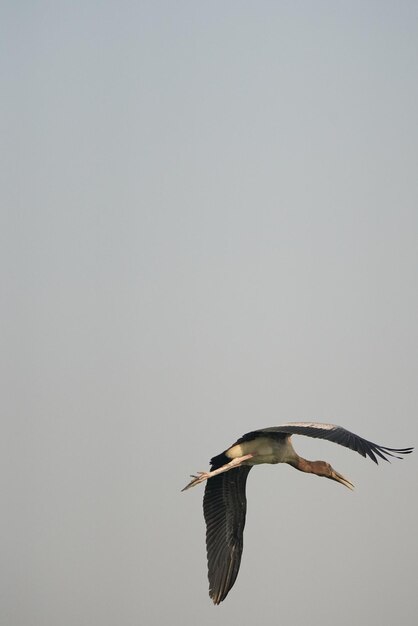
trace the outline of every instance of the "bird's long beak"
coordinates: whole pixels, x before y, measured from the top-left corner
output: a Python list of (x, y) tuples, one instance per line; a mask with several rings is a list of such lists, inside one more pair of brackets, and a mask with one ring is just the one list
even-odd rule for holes
[(353, 490), (354, 489), (354, 485), (346, 478), (332, 468), (331, 469), (331, 473), (329, 477), (330, 478), (340, 483), (345, 486), (351, 490)]

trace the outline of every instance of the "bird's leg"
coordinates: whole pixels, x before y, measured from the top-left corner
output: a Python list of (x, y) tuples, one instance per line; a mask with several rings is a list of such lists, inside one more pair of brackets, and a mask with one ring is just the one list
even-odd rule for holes
[(243, 456), (234, 458), (228, 463), (214, 470), (207, 472), (198, 472), (197, 475), (190, 475), (194, 479), (181, 490), (184, 491), (221, 473), (226, 472), (241, 465), (245, 461), (253, 457), (255, 454), (248, 454)]

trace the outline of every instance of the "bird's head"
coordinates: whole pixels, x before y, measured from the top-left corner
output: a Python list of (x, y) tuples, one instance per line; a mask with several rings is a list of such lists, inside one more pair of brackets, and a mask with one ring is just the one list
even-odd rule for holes
[(320, 476), (323, 476), (336, 481), (343, 485), (352, 490), (354, 489), (354, 485), (349, 480), (339, 473), (328, 463), (324, 461), (315, 461), (312, 463), (313, 467), (313, 473), (314, 473)]

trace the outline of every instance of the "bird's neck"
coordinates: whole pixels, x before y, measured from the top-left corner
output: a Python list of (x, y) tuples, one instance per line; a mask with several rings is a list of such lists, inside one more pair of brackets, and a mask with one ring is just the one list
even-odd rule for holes
[(312, 473), (321, 476), (329, 476), (328, 464), (323, 461), (309, 461), (299, 456), (290, 464), (294, 467), (300, 471), (307, 473)]

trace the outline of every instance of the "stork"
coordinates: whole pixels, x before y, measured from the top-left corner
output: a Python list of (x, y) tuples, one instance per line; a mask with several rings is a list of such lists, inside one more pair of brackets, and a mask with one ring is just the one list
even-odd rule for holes
[(286, 463), (303, 472), (310, 473), (336, 481), (350, 489), (354, 488), (353, 484), (324, 461), (309, 461), (299, 456), (294, 449), (290, 437), (295, 434), (328, 440), (346, 447), (378, 463), (378, 457), (387, 461), (389, 457), (402, 458), (401, 455), (412, 453), (413, 447), (398, 449), (385, 447), (371, 442), (337, 425), (311, 422), (293, 422), (278, 426), (256, 430), (245, 434), (223, 452), (211, 459), (211, 470), (207, 472), (198, 472), (182, 491), (187, 490), (207, 480), (204, 496), (203, 505), (206, 527), (206, 541), (208, 565), (209, 594), (215, 605), (223, 601), (233, 586), (239, 571), (243, 547), (243, 536), (246, 512), (246, 480), (252, 466), (265, 463), (273, 464)]

